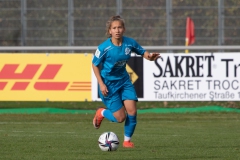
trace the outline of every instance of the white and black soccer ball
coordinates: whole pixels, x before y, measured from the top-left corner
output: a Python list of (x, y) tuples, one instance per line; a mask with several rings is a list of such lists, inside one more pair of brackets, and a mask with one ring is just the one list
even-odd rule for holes
[(101, 134), (98, 140), (99, 146), (102, 151), (116, 151), (119, 146), (119, 140), (117, 136), (114, 132), (105, 132)]

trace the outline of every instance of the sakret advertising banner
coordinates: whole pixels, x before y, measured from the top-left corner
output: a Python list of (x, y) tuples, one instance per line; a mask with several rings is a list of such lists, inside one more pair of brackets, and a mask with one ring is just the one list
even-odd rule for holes
[(152, 101), (240, 101), (240, 53), (202, 53), (180, 54), (165, 54), (161, 54), (162, 58), (154, 62), (152, 62), (145, 60), (144, 63), (144, 96), (143, 100)]

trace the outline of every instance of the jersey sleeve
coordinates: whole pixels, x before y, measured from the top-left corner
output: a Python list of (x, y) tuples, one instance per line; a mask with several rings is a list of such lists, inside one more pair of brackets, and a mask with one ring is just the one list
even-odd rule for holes
[(92, 63), (96, 66), (100, 65), (103, 60), (104, 56), (104, 54), (99, 47), (95, 52), (94, 57), (93, 55)]
[(142, 49), (142, 46), (138, 44), (138, 42), (134, 40), (132, 41), (133, 45), (132, 51), (137, 54), (139, 55), (143, 55), (146, 51), (143, 47)]

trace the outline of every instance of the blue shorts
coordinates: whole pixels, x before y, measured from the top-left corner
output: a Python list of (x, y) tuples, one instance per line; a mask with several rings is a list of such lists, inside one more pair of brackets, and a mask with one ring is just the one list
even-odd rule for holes
[(108, 89), (108, 95), (105, 97), (104, 97), (99, 88), (99, 94), (102, 101), (109, 110), (113, 113), (119, 110), (124, 106), (123, 101), (126, 100), (133, 100), (138, 101), (137, 95), (134, 87), (132, 83), (129, 78), (129, 77), (125, 78), (120, 80), (110, 81), (103, 80)]

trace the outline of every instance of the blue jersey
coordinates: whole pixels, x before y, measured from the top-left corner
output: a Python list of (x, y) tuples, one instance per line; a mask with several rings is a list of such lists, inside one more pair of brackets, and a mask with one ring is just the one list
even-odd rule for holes
[(96, 66), (102, 65), (102, 68), (100, 73), (102, 77), (106, 79), (107, 80), (117, 80), (125, 78), (129, 75), (128, 74), (126, 70), (126, 65), (131, 56), (132, 51), (133, 52), (139, 55), (143, 55), (145, 51), (134, 39), (127, 37), (123, 37), (121, 46), (116, 46), (111, 42), (111, 38), (109, 38), (101, 44), (98, 47), (93, 58), (92, 63)]

